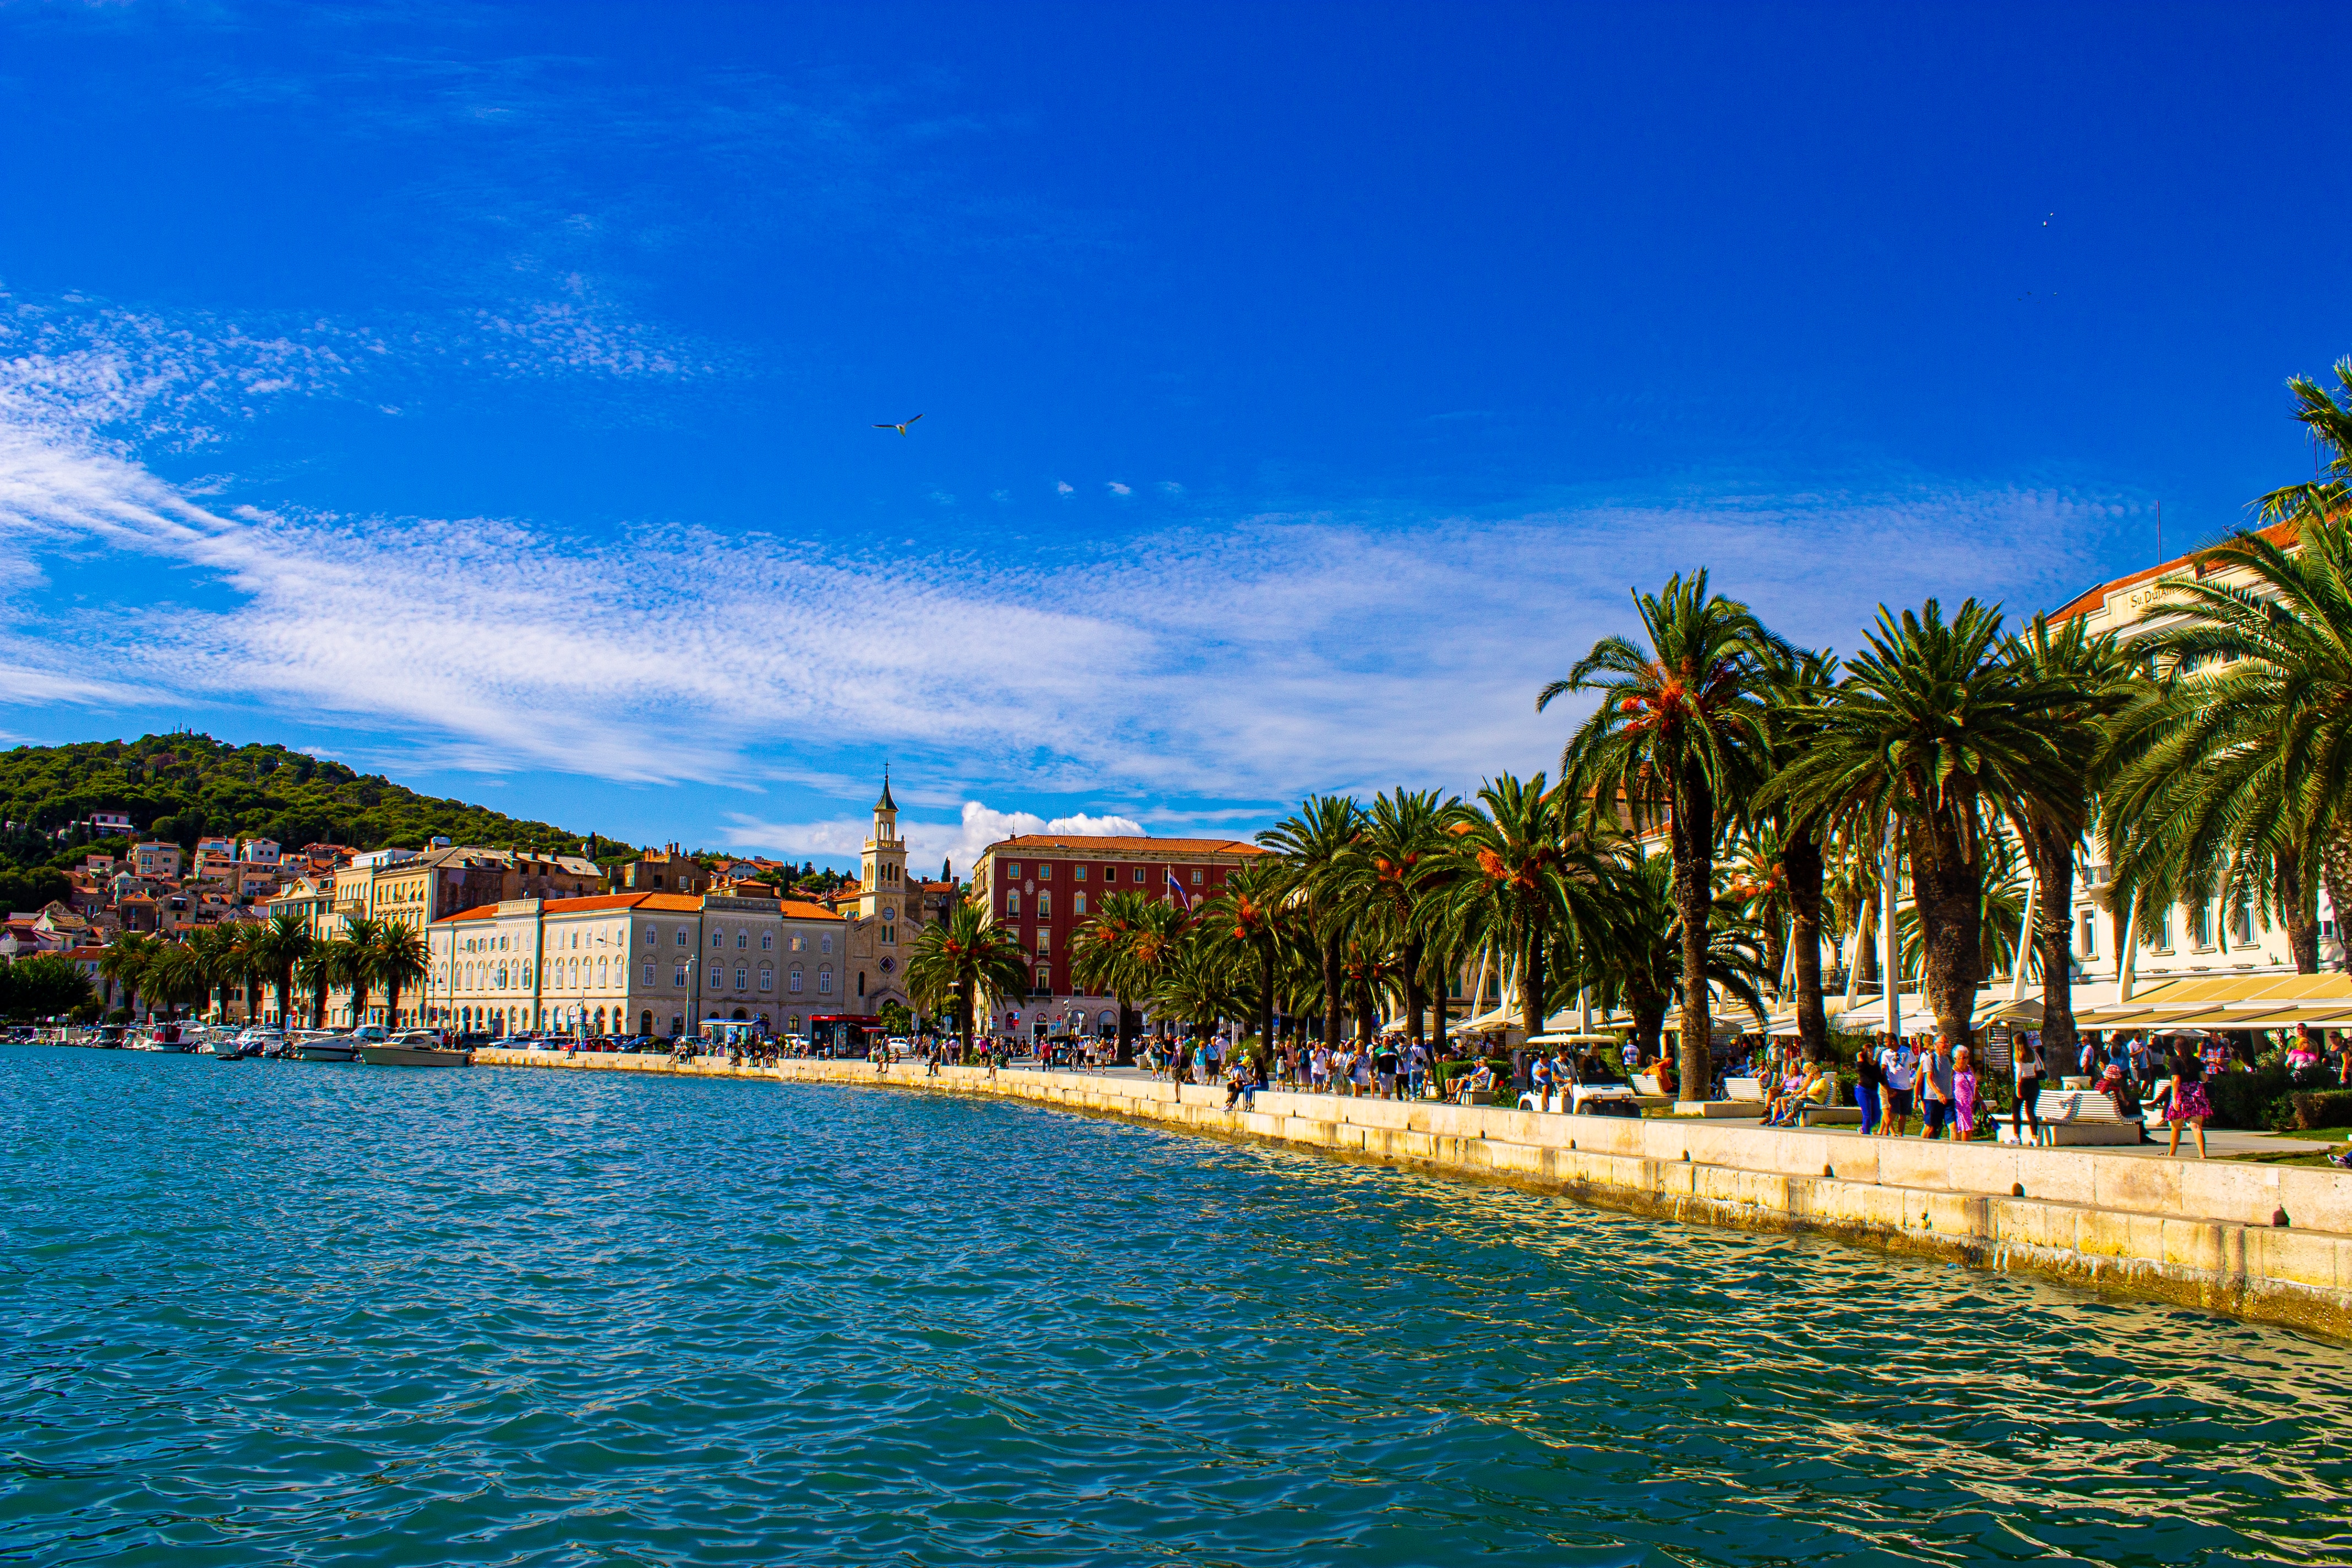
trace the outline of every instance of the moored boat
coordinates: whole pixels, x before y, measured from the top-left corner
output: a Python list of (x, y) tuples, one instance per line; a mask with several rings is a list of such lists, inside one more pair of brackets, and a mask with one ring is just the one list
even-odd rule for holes
[(307, 1031), (294, 1037), (293, 1047), (304, 1061), (350, 1062), (357, 1059), (361, 1044), (349, 1035), (324, 1031)]
[(433, 1067), (470, 1067), (471, 1051), (444, 1047), (440, 1037), (431, 1031), (416, 1031), (403, 1034), (382, 1043), (371, 1043), (362, 1046), (362, 1054), (367, 1064), (378, 1066)]

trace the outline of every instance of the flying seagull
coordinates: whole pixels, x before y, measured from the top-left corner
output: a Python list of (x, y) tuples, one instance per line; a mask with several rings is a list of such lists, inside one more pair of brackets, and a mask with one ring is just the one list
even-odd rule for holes
[(903, 423), (877, 423), (873, 427), (880, 429), (894, 429), (903, 437), (908, 434), (908, 426), (920, 419), (924, 416), (918, 414)]

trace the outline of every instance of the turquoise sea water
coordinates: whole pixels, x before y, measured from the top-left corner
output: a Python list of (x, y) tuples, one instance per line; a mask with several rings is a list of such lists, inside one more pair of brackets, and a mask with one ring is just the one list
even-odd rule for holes
[(1555, 1200), (992, 1102), (835, 1088), (507, 1071), (428, 1072), (59, 1050), (0, 1050), (0, 1561), (44, 1563), (1615, 1563), (2064, 1561), (2108, 1563), (2339, 1563), (2352, 1557), (2352, 1352), (2284, 1331), (1799, 1241), (1702, 1230), (1581, 1210)]

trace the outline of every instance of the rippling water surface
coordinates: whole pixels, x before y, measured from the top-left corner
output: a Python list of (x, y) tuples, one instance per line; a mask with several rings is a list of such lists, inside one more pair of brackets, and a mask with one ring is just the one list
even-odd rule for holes
[(1694, 1229), (1578, 1209), (1558, 1201), (996, 1103), (864, 1089), (510, 1071), (429, 1072), (23, 1048), (0, 1053), (0, 1212), (7, 1274), (0, 1310), (0, 1558), (42, 1563), (1832, 1563), (2049, 1559), (2111, 1563), (2340, 1563), (2352, 1556), (2352, 1353), (2286, 1332), (1799, 1241)]

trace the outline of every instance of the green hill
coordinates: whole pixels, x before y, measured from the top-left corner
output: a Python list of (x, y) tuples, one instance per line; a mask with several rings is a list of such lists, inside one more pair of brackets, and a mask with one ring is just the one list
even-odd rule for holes
[(0, 907), (25, 910), (64, 892), (60, 869), (77, 860), (91, 837), (82, 828), (62, 842), (50, 836), (100, 811), (122, 812), (143, 836), (192, 847), (201, 836), (231, 835), (272, 838), (290, 850), (318, 841), (367, 849), (394, 845), (415, 847), (436, 835), (467, 844), (577, 852), (583, 842), (608, 855), (614, 847), (551, 824), (517, 819), (471, 803), (425, 795), (343, 764), (272, 744), (229, 745), (195, 732), (44, 747), (21, 745), (0, 754)]

